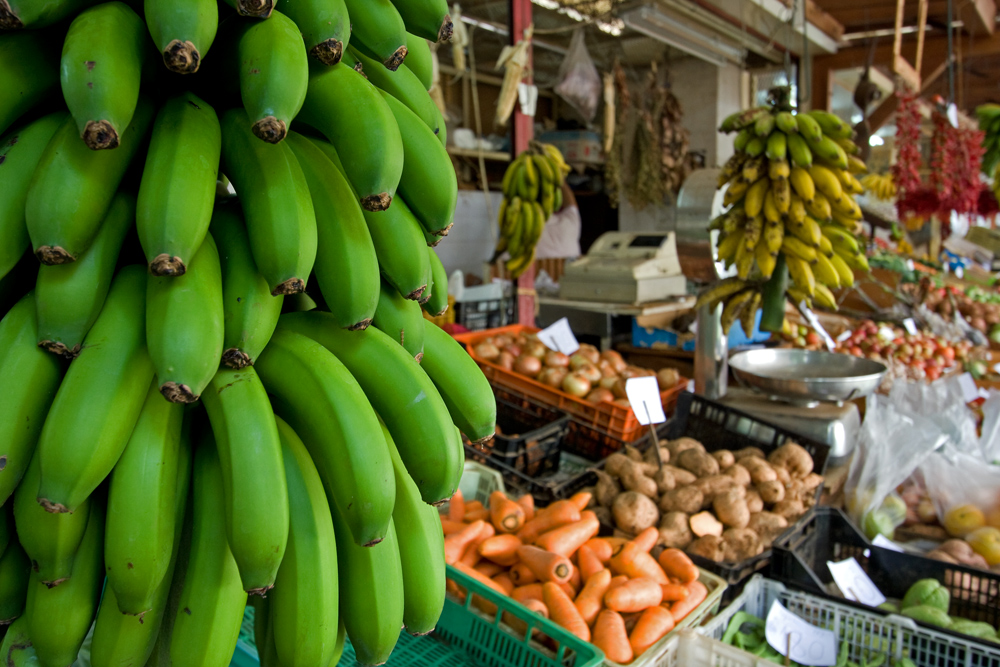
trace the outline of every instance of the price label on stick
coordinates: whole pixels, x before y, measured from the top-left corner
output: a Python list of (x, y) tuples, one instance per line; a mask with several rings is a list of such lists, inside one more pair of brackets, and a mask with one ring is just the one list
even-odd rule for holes
[(881, 534), (878, 534), (872, 541), (873, 545), (901, 553), (905, 551), (901, 547)]
[(799, 304), (800, 312), (804, 315), (812, 328), (820, 335), (829, 351), (833, 351), (836, 347), (834, 340), (830, 336), (813, 311), (806, 305), (805, 300)]
[(903, 320), (903, 325), (908, 334), (913, 335), (917, 335), (918, 331), (915, 322), (912, 318), (907, 318)]
[(765, 635), (768, 643), (782, 655), (797, 663), (814, 667), (831, 667), (837, 663), (837, 638), (833, 632), (812, 625), (790, 612), (780, 602), (774, 601), (766, 618)]
[(549, 327), (538, 332), (538, 337), (541, 342), (551, 349), (555, 350), (564, 354), (570, 355), (579, 350), (580, 346), (571, 329), (567, 318), (561, 318)]
[(663, 411), (658, 382), (656, 377), (647, 376), (627, 379), (625, 388), (628, 400), (638, 420), (641, 425), (658, 424), (666, 421), (666, 417)]
[(838, 562), (827, 561), (827, 565), (837, 585), (846, 598), (871, 607), (876, 607), (886, 601), (885, 597), (864, 571), (854, 557)]

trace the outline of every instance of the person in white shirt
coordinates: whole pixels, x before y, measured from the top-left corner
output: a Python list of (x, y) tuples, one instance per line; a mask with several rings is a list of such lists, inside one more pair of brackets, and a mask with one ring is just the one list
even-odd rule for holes
[(581, 218), (579, 208), (572, 190), (565, 181), (562, 186), (563, 205), (561, 209), (553, 213), (546, 223), (539, 241), (536, 247), (536, 259), (572, 259), (581, 256), (580, 240), (581, 228)]

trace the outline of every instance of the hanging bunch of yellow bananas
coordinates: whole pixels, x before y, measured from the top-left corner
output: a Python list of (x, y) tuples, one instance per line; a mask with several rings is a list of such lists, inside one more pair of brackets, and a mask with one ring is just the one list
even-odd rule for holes
[[(866, 172), (865, 163), (855, 156), (860, 151), (851, 139), (852, 128), (832, 113), (818, 111), (796, 114), (775, 105), (750, 109), (726, 117), (719, 131), (738, 133), (734, 141), (735, 154), (723, 167), (718, 187), (726, 187), (724, 203), (729, 209), (709, 223), (709, 229), (720, 231), (719, 257), (727, 266), (736, 265), (738, 277), (718, 283), (702, 294), (699, 305), (725, 303), (722, 322), (725, 331), (739, 318), (748, 335), (752, 332), (756, 312), (763, 304), (768, 311), (765, 284), (774, 276), (786, 286), (785, 265), (792, 283), (775, 294), (836, 309), (837, 305), (831, 290), (854, 284), (852, 268), (868, 269), (863, 249), (856, 238), (862, 213), (853, 196), (865, 190), (855, 175)], [(784, 307), (782, 298), (774, 307)]]
[(992, 184), (992, 189), (996, 197), (1000, 201), (1000, 104), (988, 103), (979, 106), (975, 110), (978, 121), (979, 128), (984, 134), (982, 146), (985, 150), (982, 160), (981, 167), (982, 172), (993, 179)]
[(554, 145), (532, 142), (528, 150), (522, 153), (512, 163), (504, 175), (502, 189), (504, 197), (499, 210), (498, 222), (500, 231), (495, 257), (506, 251), (511, 256), (506, 265), (514, 279), (519, 276), (534, 262), (535, 248), (540, 238), (546, 222), (554, 212), (560, 210), (563, 202), (562, 185), (570, 170), (559, 150)]
[(897, 193), (897, 188), (893, 177), (891, 173), (881, 174), (873, 174), (865, 175), (860, 181), (866, 192), (880, 200), (887, 201), (895, 200)]

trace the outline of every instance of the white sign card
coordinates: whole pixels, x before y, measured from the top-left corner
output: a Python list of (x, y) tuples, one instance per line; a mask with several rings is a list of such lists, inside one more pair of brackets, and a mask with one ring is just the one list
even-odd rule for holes
[(833, 632), (812, 625), (789, 611), (779, 602), (775, 601), (772, 605), (766, 619), (765, 634), (768, 643), (781, 654), (800, 664), (815, 667), (831, 667), (837, 663), (837, 638)]
[(798, 305), (801, 312), (806, 318), (812, 328), (820, 335), (829, 351), (833, 351), (836, 347), (835, 343), (823, 326), (813, 311), (803, 301)]
[(903, 325), (908, 334), (913, 335), (917, 335), (918, 331), (915, 322), (912, 318), (907, 318), (903, 320)]
[(626, 382), (626, 394), (632, 408), (638, 420), (641, 425), (658, 424), (666, 421), (666, 417), (663, 411), (659, 385), (656, 376), (629, 378)]
[(538, 332), (538, 337), (541, 342), (551, 349), (555, 350), (564, 354), (571, 355), (579, 350), (580, 346), (571, 329), (567, 318), (561, 318), (549, 327)]
[(853, 557), (839, 562), (827, 561), (827, 565), (837, 585), (846, 598), (871, 607), (876, 607), (885, 602), (886, 598), (863, 570), (858, 562)]
[(883, 535), (879, 534), (872, 540), (872, 544), (886, 549), (902, 553), (904, 550), (897, 544)]

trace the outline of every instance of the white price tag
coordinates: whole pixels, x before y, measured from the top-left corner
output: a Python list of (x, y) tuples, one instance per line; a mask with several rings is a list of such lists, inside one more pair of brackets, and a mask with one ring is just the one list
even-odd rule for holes
[[(690, 393), (695, 393), (695, 380), (692, 379), (688, 381), (687, 386), (687, 391)], [(1000, 366), (1000, 364), (997, 365)]]
[(903, 320), (903, 326), (906, 331), (911, 335), (917, 335), (918, 331), (915, 322), (912, 318), (907, 318)]
[(845, 341), (852, 336), (852, 331), (849, 329), (838, 335), (835, 339), (837, 343), (841, 343)]
[(970, 373), (966, 372), (958, 376), (957, 380), (963, 393), (964, 399), (967, 402), (971, 402), (979, 398), (979, 389)]
[(915, 269), (915, 265), (912, 259), (907, 259), (905, 264), (906, 268), (910, 271), (914, 271)]
[(827, 561), (827, 565), (837, 585), (846, 598), (871, 607), (876, 607), (887, 600), (875, 585), (854, 558), (849, 558), (839, 562)]
[(885, 342), (889, 342), (893, 341), (896, 337), (896, 333), (892, 328), (887, 326), (882, 326), (878, 331), (878, 336), (881, 340)]
[(872, 543), (873, 545), (901, 553), (905, 551), (898, 545), (881, 534), (877, 534)]
[(812, 625), (790, 612), (780, 602), (774, 601), (766, 618), (765, 636), (769, 644), (782, 655), (798, 663), (815, 667), (831, 667), (837, 663), (837, 638), (833, 632)]
[(957, 106), (954, 102), (948, 105), (946, 114), (948, 119), (950, 123), (954, 128), (958, 128), (958, 111)]
[(527, 84), (522, 82), (518, 86), (519, 100), (521, 111), (525, 116), (534, 117), (536, 112), (538, 96), (538, 90), (537, 86)]
[(812, 328), (820, 335), (829, 351), (833, 351), (837, 346), (818, 319), (814, 312), (803, 301), (799, 305), (799, 309), (806, 318)]
[(625, 388), (628, 400), (638, 420), (641, 425), (658, 424), (666, 421), (666, 417), (663, 411), (658, 382), (656, 377), (648, 376), (627, 379)]
[(551, 349), (555, 350), (564, 354), (570, 355), (579, 350), (580, 346), (571, 329), (567, 318), (561, 318), (551, 326), (538, 332), (538, 337), (541, 342)]

